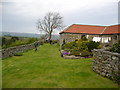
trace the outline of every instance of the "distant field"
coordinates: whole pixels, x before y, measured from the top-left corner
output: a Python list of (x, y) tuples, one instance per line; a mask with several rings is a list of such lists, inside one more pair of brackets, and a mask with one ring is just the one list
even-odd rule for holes
[(2, 69), (3, 69), (2, 73), (3, 79), (2, 77), (3, 83), (3, 88), (117, 88), (117, 84), (116, 84), (112, 81), (99, 75), (92, 71), (91, 67), (93, 58), (83, 59), (65, 59), (60, 57), (59, 48), (60, 47), (56, 44), (53, 45), (45, 44), (44, 45), (39, 47), (37, 52), (33, 51), (35, 50), (30, 50), (24, 53), (23, 52), (23, 56), (13, 56), (13, 57), (2, 60), (2, 65), (3, 65)]
[[(3, 37), (5, 35), (10, 36), (14, 36), (27, 37), (39, 38), (44, 35), (40, 34), (36, 34), (32, 33), (34, 34), (30, 33), (22, 33), (10, 32), (1, 32)], [(55, 40), (59, 39), (59, 35), (54, 35), (53, 34), (52, 39)]]

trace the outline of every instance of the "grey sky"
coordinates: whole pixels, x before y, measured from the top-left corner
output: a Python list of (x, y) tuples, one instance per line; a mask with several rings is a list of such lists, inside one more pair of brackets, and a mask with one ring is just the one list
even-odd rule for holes
[[(64, 23), (67, 27), (68, 26), (72, 24), (98, 25), (114, 25), (118, 23), (118, 1), (120, 0), (3, 0), (2, 3), (1, 5), (0, 3), (0, 8), (2, 8), (2, 29), (3, 31), (16, 32), (20, 32), (35, 33), (39, 33), (39, 32), (36, 28), (36, 22), (38, 18), (43, 18), (44, 15), (48, 12), (59, 12), (63, 18)], [(55, 34), (58, 34), (59, 31), (56, 31)], [(1, 22), (0, 24), (1, 26)]]

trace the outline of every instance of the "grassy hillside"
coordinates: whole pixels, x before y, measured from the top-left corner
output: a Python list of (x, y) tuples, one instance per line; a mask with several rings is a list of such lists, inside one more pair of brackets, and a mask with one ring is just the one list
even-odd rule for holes
[(93, 60), (92, 58), (84, 59), (76, 59), (78, 60), (72, 59), (65, 59), (60, 57), (59, 48), (60, 47), (56, 44), (52, 45), (46, 44), (44, 45), (39, 47), (37, 52), (36, 52), (33, 50), (23, 53), (23, 56), (16, 56), (9, 58), (6, 59), (2, 61), (3, 63), (3, 88), (113, 88), (117, 87), (117, 84), (106, 78), (102, 77), (94, 72), (93, 72), (91, 68), (92, 60)]
[(4, 36), (0, 37), (2, 40), (2, 45), (1, 43), (2, 47), (3, 48), (7, 48), (11, 47), (16, 46), (27, 44), (34, 43), (32, 42), (38, 41), (38, 38), (27, 38), (23, 37), (11, 36)]

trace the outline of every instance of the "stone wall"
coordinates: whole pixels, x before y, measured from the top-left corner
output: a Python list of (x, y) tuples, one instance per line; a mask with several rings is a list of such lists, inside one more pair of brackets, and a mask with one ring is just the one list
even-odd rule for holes
[[(32, 49), (36, 48), (34, 47), (34, 43), (30, 44), (23, 45), (12, 47), (6, 49), (2, 49), (0, 52), (1, 54), (0, 58), (4, 59), (5, 58), (12, 56), (16, 53), (18, 52), (22, 52)], [(38, 42), (40, 46), (41, 43), (42, 42)]]
[(101, 49), (97, 49), (93, 50), (93, 56), (94, 58), (92, 68), (94, 71), (103, 76), (116, 81), (119, 82), (120, 78), (120, 54), (116, 53), (108, 52), (110, 51), (105, 51)]

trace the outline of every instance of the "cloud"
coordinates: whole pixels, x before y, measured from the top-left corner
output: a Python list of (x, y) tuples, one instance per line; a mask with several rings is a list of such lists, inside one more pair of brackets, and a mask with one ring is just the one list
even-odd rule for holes
[[(113, 24), (117, 23), (117, 15), (118, 1), (120, 0), (4, 0), (2, 1), (3, 5), (3, 21), (4, 25), (2, 26), (7, 27), (3, 29), (9, 31), (10, 31), (9, 28), (11, 28), (11, 30), (19, 32), (35, 32), (39, 33), (36, 31), (32, 31), (37, 29), (36, 28), (35, 23), (38, 18), (42, 18), (46, 13), (51, 11), (54, 12), (59, 12), (64, 18), (65, 25), (67, 26), (71, 24), (77, 23), (82, 24), (80, 23), (87, 24), (99, 24), (104, 25)], [(22, 30), (18, 29), (21, 28)]]
[(0, 31), (2, 31), (2, 3), (0, 3)]
[[(7, 3), (7, 1), (11, 2), (10, 1), (14, 3), (15, 4), (11, 4), (11, 6), (9, 5), (5, 7), (9, 7), (10, 11), (11, 10), (16, 12), (12, 14), (15, 14), (20, 15), (28, 17), (29, 16), (35, 16), (33, 17), (43, 16), (46, 12), (51, 11), (59, 12), (63, 14), (66, 13), (68, 13), (75, 10), (79, 10), (80, 11), (92, 9), (97, 8), (95, 9), (103, 7), (110, 3), (111, 2), (113, 3), (119, 1), (117, 0), (45, 0), (47, 1), (41, 0), (5, 0)], [(4, 0), (3, 1), (4, 3)]]

